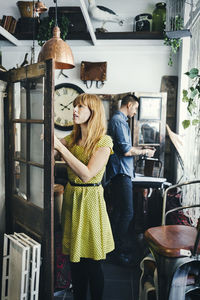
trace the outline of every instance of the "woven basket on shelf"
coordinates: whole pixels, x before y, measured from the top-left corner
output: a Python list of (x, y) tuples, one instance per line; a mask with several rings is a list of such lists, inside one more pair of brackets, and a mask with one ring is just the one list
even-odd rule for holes
[(33, 1), (18, 1), (17, 4), (18, 7), (21, 15), (21, 17), (28, 18), (32, 18), (33, 16)]

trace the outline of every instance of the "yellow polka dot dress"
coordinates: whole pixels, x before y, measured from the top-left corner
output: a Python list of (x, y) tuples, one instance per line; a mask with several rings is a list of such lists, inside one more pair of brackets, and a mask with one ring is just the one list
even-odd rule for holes
[[(110, 224), (103, 195), (103, 189), (102, 185), (96, 186), (72, 186), (69, 182), (84, 184), (78, 176), (67, 166), (68, 174), (68, 179), (69, 181), (65, 189), (63, 200), (62, 215), (62, 219), (63, 239), (62, 243), (63, 249), (63, 253), (70, 256), (70, 261), (75, 262), (79, 262), (81, 258), (90, 258), (96, 260), (106, 259), (106, 254), (114, 249), (114, 243)], [(82, 162), (87, 165), (89, 159), (84, 152), (84, 147), (75, 145), (70, 151)], [(112, 150), (113, 143), (111, 139), (107, 134), (100, 139), (98, 143), (98, 147), (108, 147)], [(101, 182), (105, 169), (105, 165), (104, 168), (94, 177), (88, 183), (96, 183)], [(65, 138), (68, 145), (71, 137), (70, 135)]]

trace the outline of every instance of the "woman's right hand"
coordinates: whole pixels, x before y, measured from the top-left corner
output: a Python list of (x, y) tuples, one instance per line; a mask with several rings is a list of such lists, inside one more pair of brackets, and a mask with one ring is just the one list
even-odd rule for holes
[(57, 138), (55, 134), (54, 135), (54, 149), (58, 151), (59, 151), (61, 144), (60, 140)]

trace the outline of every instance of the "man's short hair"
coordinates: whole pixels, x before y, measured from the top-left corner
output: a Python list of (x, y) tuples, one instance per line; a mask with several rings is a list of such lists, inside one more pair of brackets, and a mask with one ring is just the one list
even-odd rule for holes
[(126, 105), (130, 102), (135, 103), (133, 102), (137, 102), (139, 105), (139, 101), (138, 97), (137, 97), (133, 94), (129, 94), (125, 96), (124, 96), (121, 101), (121, 106), (125, 106)]

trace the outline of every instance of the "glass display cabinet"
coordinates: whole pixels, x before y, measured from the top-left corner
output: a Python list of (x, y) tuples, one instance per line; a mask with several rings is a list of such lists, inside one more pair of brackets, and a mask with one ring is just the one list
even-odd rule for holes
[[(154, 164), (153, 176), (163, 176), (164, 170), (164, 163), (165, 143), (166, 121), (166, 105), (167, 93), (134, 93), (139, 99), (140, 102), (137, 115), (134, 118), (131, 123), (132, 131), (133, 142), (133, 146), (140, 146), (144, 148), (154, 147), (156, 150), (154, 157), (158, 160)], [(140, 173), (145, 166), (143, 161), (139, 168)]]

